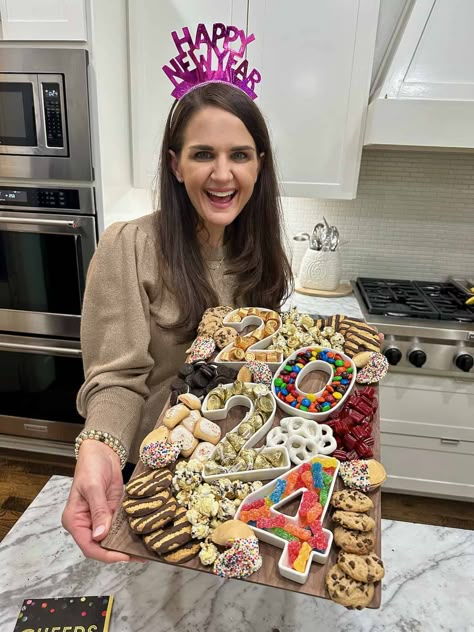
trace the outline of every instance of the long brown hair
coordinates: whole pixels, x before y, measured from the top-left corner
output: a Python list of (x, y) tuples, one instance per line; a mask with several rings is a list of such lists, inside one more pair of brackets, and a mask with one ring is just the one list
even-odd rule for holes
[(205, 309), (218, 305), (218, 298), (209, 281), (197, 234), (203, 227), (202, 220), (193, 207), (184, 186), (178, 183), (171, 169), (170, 148), (179, 157), (184, 141), (185, 131), (192, 117), (203, 108), (209, 106), (218, 107), (236, 116), (242, 121), (254, 140), (258, 154), (264, 153), (259, 175), (250, 199), (231, 225), (225, 227), (224, 240), (226, 251), (226, 274), (235, 275), (235, 290), (233, 299), (235, 304), (278, 309), (292, 290), (292, 274), (282, 243), (282, 214), (273, 157), (268, 130), (261, 112), (249, 97), (234, 87), (225, 84), (211, 83), (190, 92), (172, 107), (168, 116), (162, 144), (159, 171), (159, 195), (161, 210), (155, 214), (158, 237), (158, 255), (165, 285), (175, 298), (180, 313), (176, 322), (163, 327), (175, 329), (179, 340), (187, 341), (193, 338), (198, 324)]

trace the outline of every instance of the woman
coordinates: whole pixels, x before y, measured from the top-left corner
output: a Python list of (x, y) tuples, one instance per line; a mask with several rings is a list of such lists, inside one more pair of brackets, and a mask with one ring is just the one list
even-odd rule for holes
[(288, 295), (292, 274), (281, 243), (279, 199), (269, 135), (262, 115), (249, 96), (229, 84), (209, 83), (189, 92), (170, 110), (163, 139), (160, 164), (160, 212), (133, 221), (114, 224), (105, 231), (89, 268), (83, 310), (81, 336), (86, 379), (78, 395), (78, 409), (86, 419), (86, 438), (80, 446), (73, 485), (63, 516), (63, 526), (70, 532), (85, 555), (103, 561), (129, 561), (131, 556), (102, 549), (99, 544), (108, 532), (114, 510), (122, 495), (121, 463), (128, 457), (131, 462), (137, 462), (140, 442), (153, 427), (169, 393), (169, 385), (185, 357), (185, 351), (206, 308), (221, 304), (278, 308)]

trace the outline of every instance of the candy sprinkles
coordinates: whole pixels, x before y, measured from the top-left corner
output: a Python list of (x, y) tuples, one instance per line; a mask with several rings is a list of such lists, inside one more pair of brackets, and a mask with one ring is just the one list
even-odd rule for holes
[[(351, 363), (343, 359), (341, 355), (328, 349), (309, 349), (298, 354), (295, 359), (289, 360), (280, 373), (274, 380), (275, 394), (280, 400), (301, 411), (314, 412), (327, 412), (337, 404), (347, 390), (354, 376)], [(302, 393), (296, 387), (296, 381), (299, 373), (310, 361), (320, 360), (332, 365), (334, 373), (331, 383), (327, 384), (322, 393)]]
[(235, 540), (230, 548), (222, 553), (215, 562), (213, 572), (217, 575), (226, 578), (242, 578), (247, 577), (259, 570), (262, 565), (262, 557), (260, 557), (258, 540), (255, 536), (248, 538), (240, 538)]
[(143, 463), (153, 469), (156, 469), (164, 467), (175, 462), (179, 455), (183, 447), (182, 440), (174, 443), (169, 443), (165, 440), (158, 440), (146, 445), (141, 449), (140, 458)]

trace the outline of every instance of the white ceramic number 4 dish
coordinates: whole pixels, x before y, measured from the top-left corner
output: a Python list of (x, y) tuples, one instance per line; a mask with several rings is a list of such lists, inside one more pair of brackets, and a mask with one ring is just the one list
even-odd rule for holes
[[(322, 528), (327, 538), (327, 546), (324, 552), (313, 550), (302, 573), (294, 569), (289, 562), (288, 548), (289, 542), (270, 531), (250, 525), (260, 540), (283, 549), (278, 564), (279, 571), (282, 576), (293, 581), (303, 584), (307, 581), (311, 568), (312, 562), (323, 564), (327, 563), (333, 540), (332, 531)], [(239, 520), (244, 506), (258, 500), (270, 496), (275, 489), (278, 480), (287, 480), (290, 474), (303, 466), (300, 465), (246, 497), (240, 506), (235, 516)], [(339, 470), (339, 461), (332, 457), (316, 456), (306, 462), (311, 463), (318, 461), (329, 467), (334, 467), (331, 484), (328, 489), (327, 499), (319, 519), (322, 524), (328, 509)], [(304, 493), (308, 488), (302, 487), (286, 496), (279, 502), (270, 507), (270, 517), (281, 515), (279, 509), (298, 497), (302, 498)], [(296, 516), (289, 516), (283, 514), (288, 523), (297, 527), (305, 527), (303, 521), (299, 514), (299, 507)]]

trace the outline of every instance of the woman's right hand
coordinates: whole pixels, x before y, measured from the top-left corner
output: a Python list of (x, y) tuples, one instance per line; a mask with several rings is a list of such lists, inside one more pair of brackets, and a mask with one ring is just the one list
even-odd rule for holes
[(65, 509), (62, 516), (62, 525), (72, 536), (86, 557), (109, 563), (128, 561), (132, 560), (131, 556), (102, 548), (99, 543), (109, 532), (114, 511), (121, 499), (123, 491), (123, 482), (119, 456), (105, 444), (96, 440), (85, 440), (80, 447), (73, 483)]

